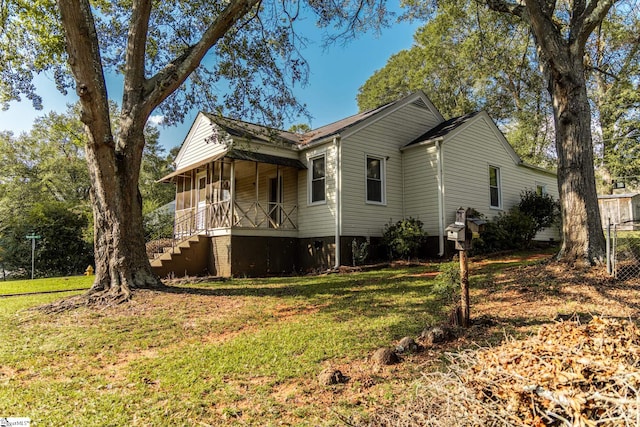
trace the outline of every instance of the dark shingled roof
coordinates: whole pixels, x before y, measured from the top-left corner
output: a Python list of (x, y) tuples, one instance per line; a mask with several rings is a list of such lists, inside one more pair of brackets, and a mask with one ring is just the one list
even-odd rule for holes
[(222, 128), (226, 132), (230, 135), (250, 139), (255, 139), (267, 142), (278, 142), (293, 145), (301, 142), (301, 135), (294, 133), (238, 120), (220, 116), (208, 113), (204, 113), (207, 117)]
[(427, 132), (406, 145), (405, 147), (446, 136), (446, 135), (467, 122), (480, 113), (481, 112), (474, 112), (469, 114), (450, 119), (443, 122), (428, 131)]

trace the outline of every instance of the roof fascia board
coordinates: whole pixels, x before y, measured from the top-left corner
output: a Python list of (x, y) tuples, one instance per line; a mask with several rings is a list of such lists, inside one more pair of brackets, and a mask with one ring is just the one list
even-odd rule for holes
[(281, 150), (293, 152), (298, 152), (300, 149), (297, 144), (286, 145), (272, 142), (257, 138), (254, 139), (250, 138), (234, 136), (229, 135), (230, 140), (231, 139), (233, 147), (240, 149), (243, 148), (239, 145), (244, 145), (250, 147), (254, 145), (262, 146), (268, 148), (274, 148), (278, 150)]
[(305, 151), (316, 146), (328, 143), (333, 143), (334, 139), (338, 138), (339, 139), (343, 138), (340, 132), (335, 132), (322, 138), (307, 144), (299, 145), (297, 147), (299, 151)]
[(546, 169), (542, 167), (522, 162), (519, 165), (519, 166), (530, 169), (534, 170), (534, 171), (547, 174), (551, 176), (557, 177), (557, 172), (552, 170)]
[(400, 147), (399, 151), (403, 152), (407, 150), (409, 150), (413, 148), (435, 145), (436, 142), (440, 141), (440, 142), (444, 141), (444, 137), (440, 136), (440, 137), (435, 138), (422, 141), (418, 143), (407, 146)]
[(423, 91), (417, 91), (396, 102), (358, 123), (346, 128), (340, 135), (342, 138), (346, 138), (353, 134), (358, 132), (404, 107), (420, 99), (424, 102), (428, 110), (436, 116), (439, 120), (439, 122), (443, 122), (444, 118), (431, 102)]

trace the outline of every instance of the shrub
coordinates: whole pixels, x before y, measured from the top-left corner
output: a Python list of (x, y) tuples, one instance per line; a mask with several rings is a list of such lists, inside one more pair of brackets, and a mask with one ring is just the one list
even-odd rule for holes
[(473, 254), (487, 253), (505, 250), (528, 248), (537, 233), (544, 228), (549, 227), (559, 218), (559, 209), (558, 204), (551, 195), (539, 194), (530, 190), (526, 190), (521, 193), (520, 203), (512, 208), (508, 212), (499, 214), (493, 220), (488, 221), (480, 238), (474, 241)]
[(551, 195), (545, 194), (539, 194), (532, 190), (524, 190), (521, 194), (518, 207), (520, 211), (525, 213), (533, 219), (535, 232), (532, 238), (542, 229), (552, 226), (559, 218), (559, 204)]
[(439, 267), (439, 273), (436, 278), (432, 287), (432, 292), (439, 298), (443, 300), (447, 304), (456, 304), (458, 299), (458, 291), (460, 288), (460, 266), (459, 262), (454, 261), (446, 263), (442, 263)]
[(387, 249), (390, 258), (404, 258), (408, 259), (413, 256), (417, 256), (418, 251), (425, 240), (427, 233), (422, 229), (423, 224), (419, 219), (410, 218), (397, 221), (395, 224), (386, 224), (383, 235), (383, 244)]

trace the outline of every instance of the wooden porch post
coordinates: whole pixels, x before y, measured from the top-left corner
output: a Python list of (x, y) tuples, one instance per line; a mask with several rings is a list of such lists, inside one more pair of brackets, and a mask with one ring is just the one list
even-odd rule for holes
[(255, 165), (255, 213), (254, 224), (256, 225), (258, 224), (258, 220), (259, 194), (259, 163), (254, 161)]
[(229, 214), (230, 212), (230, 217), (229, 221), (230, 227), (234, 227), (234, 221), (235, 215), (234, 217), (235, 199), (236, 195), (235, 194), (235, 160), (233, 159), (231, 160), (230, 181), (230, 190), (231, 194), (230, 205)]

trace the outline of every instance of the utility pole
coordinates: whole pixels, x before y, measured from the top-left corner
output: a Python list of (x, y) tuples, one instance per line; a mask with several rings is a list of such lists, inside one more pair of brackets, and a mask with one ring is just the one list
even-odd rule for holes
[(31, 277), (32, 281), (34, 279), (35, 265), (35, 243), (36, 239), (40, 239), (41, 237), (40, 235), (36, 235), (32, 233), (28, 235), (27, 234), (26, 239), (30, 239), (32, 242), (32, 257), (31, 255), (32, 261), (32, 268)]

